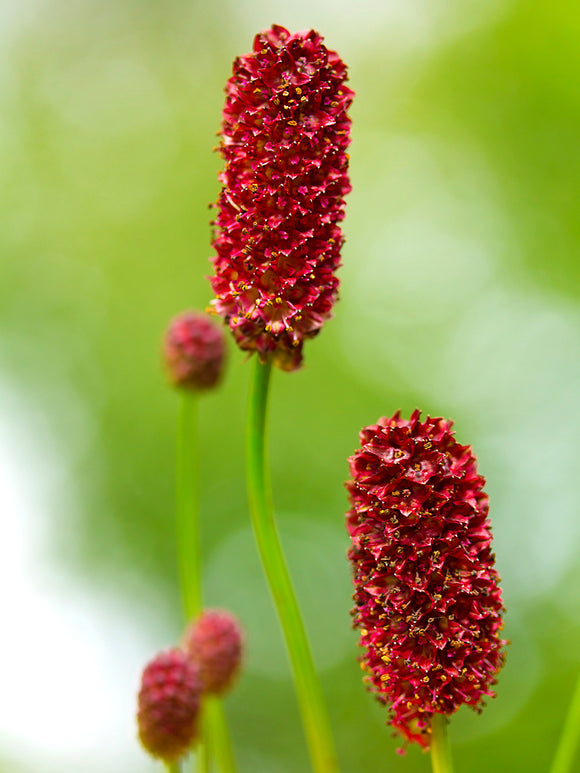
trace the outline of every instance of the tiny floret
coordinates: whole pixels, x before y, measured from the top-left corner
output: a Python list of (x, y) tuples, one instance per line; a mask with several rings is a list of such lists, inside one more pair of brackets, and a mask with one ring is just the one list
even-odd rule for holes
[(243, 640), (239, 624), (235, 616), (225, 610), (207, 610), (187, 628), (184, 637), (184, 648), (191, 660), (198, 666), (204, 692), (219, 694), (228, 690), (232, 685), (238, 673), (241, 664)]
[(198, 669), (181, 649), (173, 649), (159, 654), (152, 659), (143, 672), (138, 697), (138, 707), (137, 720), (139, 738), (143, 746), (151, 755), (168, 763), (178, 760), (185, 754), (195, 741), (197, 736), (196, 723), (200, 706), (201, 684)]
[(225, 342), (223, 332), (212, 319), (202, 312), (186, 311), (175, 317), (171, 322), (166, 332), (164, 342), (164, 357), (169, 377), (174, 385), (186, 390), (196, 391), (210, 389), (220, 381), (223, 372), (225, 357)]
[(256, 36), (252, 52), (236, 59), (227, 86), (219, 149), (225, 163), (220, 179), (223, 185), (217, 204), (213, 289), (216, 295), (211, 307), (227, 321), (239, 346), (265, 359), (270, 355), (280, 368), (292, 371), (301, 365), (303, 341), (316, 335), (329, 317), (338, 292), (337, 275), (343, 238), (339, 223), (344, 217), (344, 196), (351, 190), (347, 171), (350, 122), (347, 113), (354, 94), (346, 85), (347, 69), (337, 54), (324, 46), (320, 35), (312, 30), (291, 34), (284, 28), (276, 25)]
[(451, 715), (464, 703), (479, 711), (486, 695), (492, 697), (497, 674), (504, 661), (504, 641), (500, 637), (503, 609), (498, 575), (495, 569), (484, 477), (478, 475), (471, 447), (458, 445), (451, 430), (452, 423), (441, 418), (421, 418), (416, 410), (408, 421), (398, 413), (360, 431), (361, 446), (349, 460), (351, 478), (347, 484), (351, 508), (347, 514), (347, 528), (351, 541), (349, 556), (353, 569), (354, 594), (353, 625), (360, 630), (361, 664), (368, 687), (389, 710), (390, 724), (407, 740), (428, 748), (431, 720), (434, 714)]

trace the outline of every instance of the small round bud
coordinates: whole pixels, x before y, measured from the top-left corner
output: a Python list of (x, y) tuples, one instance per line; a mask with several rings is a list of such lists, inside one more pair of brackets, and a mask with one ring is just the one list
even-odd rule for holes
[(219, 694), (230, 688), (239, 670), (242, 653), (242, 634), (238, 621), (231, 613), (221, 610), (206, 610), (189, 627), (184, 634), (184, 647), (192, 662), (196, 663), (199, 669), (204, 692)]
[(177, 316), (171, 322), (164, 338), (164, 357), (171, 382), (181, 388), (194, 391), (210, 389), (218, 383), (222, 375), (225, 357), (225, 342), (222, 330), (203, 312), (186, 311)]
[(196, 739), (197, 733), (196, 722), (200, 705), (201, 685), (198, 668), (185, 654), (182, 650), (174, 649), (157, 654), (143, 670), (138, 699), (137, 721), (139, 738), (144, 748), (153, 756), (168, 762), (175, 761), (184, 755)]

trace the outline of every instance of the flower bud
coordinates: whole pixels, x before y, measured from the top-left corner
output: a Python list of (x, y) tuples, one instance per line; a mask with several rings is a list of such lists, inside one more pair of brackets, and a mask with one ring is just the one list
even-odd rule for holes
[(337, 270), (343, 238), (339, 224), (344, 217), (344, 195), (350, 191), (347, 149), (351, 125), (347, 113), (354, 94), (346, 85), (347, 69), (337, 54), (324, 46), (320, 35), (312, 30), (292, 34), (278, 25), (255, 36), (253, 51), (236, 59), (228, 82), (219, 149), (226, 163), (220, 177), (223, 186), (217, 204), (213, 289), (216, 295), (211, 307), (227, 321), (239, 346), (265, 359), (271, 354), (276, 365), (290, 371), (301, 365), (303, 341), (318, 334), (325, 320), (329, 319), (338, 291)]
[(187, 390), (196, 391), (210, 389), (218, 383), (222, 375), (225, 357), (225, 343), (222, 330), (205, 314), (200, 312), (186, 311), (175, 317), (170, 324), (164, 339), (164, 356), (170, 380), (174, 385)]
[(143, 672), (138, 697), (138, 706), (137, 721), (139, 738), (144, 748), (153, 756), (168, 762), (175, 761), (184, 755), (196, 739), (197, 733), (196, 722), (200, 705), (201, 685), (198, 668), (190, 661), (182, 650), (174, 649), (158, 654), (150, 661)]
[(230, 688), (240, 668), (242, 653), (242, 633), (237, 619), (229, 612), (222, 610), (207, 610), (187, 628), (184, 637), (184, 648), (190, 658), (198, 667), (204, 692), (217, 694), (222, 693)]
[(420, 411), (415, 411), (407, 422), (398, 413), (360, 431), (361, 447), (349, 460), (352, 478), (347, 484), (351, 508), (347, 514), (347, 527), (351, 540), (349, 555), (353, 570), (354, 594), (353, 625), (361, 631), (361, 663), (369, 689), (390, 709), (390, 723), (407, 739), (428, 748), (431, 717), (435, 714), (451, 715), (464, 703), (479, 711), (485, 696), (494, 696), (495, 678), (504, 661), (504, 642), (500, 637), (503, 609), (498, 575), (494, 567), (487, 497), (483, 490), (485, 480), (477, 473), (476, 460), (470, 447), (458, 445), (451, 430), (452, 423), (438, 417), (420, 422)]

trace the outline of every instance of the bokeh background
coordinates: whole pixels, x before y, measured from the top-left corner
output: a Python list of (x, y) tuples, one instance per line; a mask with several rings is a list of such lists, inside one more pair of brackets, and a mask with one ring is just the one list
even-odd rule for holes
[[(174, 443), (177, 396), (167, 387), (160, 363), (160, 338), (170, 316), (187, 307), (204, 308), (209, 300), (209, 203), (217, 197), (220, 160), (212, 150), (232, 59), (250, 49), (254, 33), (276, 22), (295, 30), (316, 27), (349, 64), (353, 89), (352, 192), (349, 198), (340, 305), (319, 338), (307, 345), (304, 370), (274, 377), (270, 427), (274, 491), (281, 529), (330, 706), (344, 772), (429, 771), (430, 760), (415, 747), (399, 758), (382, 710), (362, 688), (354, 633), (349, 629), (350, 583), (344, 529), (346, 458), (356, 447), (359, 428), (400, 407), (407, 416), (413, 408), (455, 419), (458, 441), (472, 444), (488, 481), (497, 556), (508, 611), (505, 630), (512, 643), (497, 695), (481, 716), (461, 710), (450, 727), (458, 771), (547, 770), (580, 665), (580, 507), (578, 449), (580, 434), (580, 266), (579, 253), (580, 7), (575, 0), (489, 0), (483, 3), (430, 0), (158, 1), (152, 0), (6, 0), (0, 3), (0, 503), (2, 534), (0, 545), (0, 769), (5, 773), (134, 773), (158, 770), (135, 741), (135, 696), (143, 662), (181, 635), (173, 527)], [(293, 773), (309, 767), (283, 646), (249, 530), (244, 481), (243, 434), (250, 364), (231, 346), (227, 379), (201, 406), (203, 542), (208, 603), (229, 607), (242, 618), (247, 634), (247, 667), (226, 704), (241, 770)]]

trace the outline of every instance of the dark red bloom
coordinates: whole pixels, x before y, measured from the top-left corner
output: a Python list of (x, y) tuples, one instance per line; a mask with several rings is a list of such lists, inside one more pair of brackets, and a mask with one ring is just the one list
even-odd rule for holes
[(198, 669), (181, 650), (173, 649), (159, 654), (147, 665), (142, 675), (141, 685), (138, 697), (138, 711), (137, 718), (139, 737), (143, 746), (150, 754), (167, 762), (171, 762), (178, 759), (186, 753), (196, 739), (197, 733), (196, 722), (200, 706), (201, 685)]
[(209, 389), (218, 383), (222, 375), (225, 358), (225, 344), (223, 332), (206, 314), (200, 312), (186, 311), (177, 316), (171, 322), (164, 338), (164, 356), (169, 376), (173, 384), (184, 389), (195, 391)]
[(198, 666), (204, 692), (219, 694), (230, 688), (240, 668), (242, 653), (242, 633), (237, 619), (229, 612), (222, 610), (206, 610), (187, 630), (184, 637), (184, 648), (191, 660)]
[(263, 360), (271, 353), (277, 366), (290, 371), (300, 366), (304, 340), (318, 334), (337, 297), (338, 280), (334, 273), (339, 265), (343, 237), (338, 224), (344, 217), (344, 195), (351, 189), (347, 173), (350, 120), (346, 114), (354, 93), (346, 86), (347, 69), (337, 54), (324, 46), (320, 35), (312, 30), (292, 34), (278, 25), (255, 36), (253, 52), (236, 59), (226, 89), (220, 151), (226, 163), (220, 177), (223, 187), (219, 197), (212, 287), (217, 297), (211, 305), (227, 321), (241, 349), (257, 352)]
[(429, 747), (430, 718), (435, 714), (452, 715), (463, 703), (480, 710), (484, 696), (494, 696), (495, 677), (504, 660), (504, 641), (499, 638), (503, 610), (498, 576), (494, 567), (487, 499), (471, 448), (457, 443), (451, 430), (452, 423), (440, 418), (420, 420), (420, 411), (415, 411), (407, 422), (398, 413), (360, 431), (361, 447), (349, 460), (352, 478), (347, 484), (351, 508), (347, 515), (347, 528), (351, 538), (350, 557), (355, 588), (353, 618), (366, 652), (360, 657), (366, 681), (381, 702), (390, 706), (390, 723), (408, 740)]

